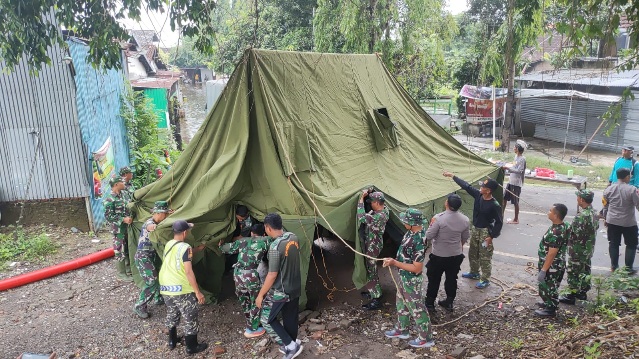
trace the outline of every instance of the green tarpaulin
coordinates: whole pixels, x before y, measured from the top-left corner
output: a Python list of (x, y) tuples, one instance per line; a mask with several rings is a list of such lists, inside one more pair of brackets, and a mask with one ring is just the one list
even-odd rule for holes
[[(301, 243), (303, 282), (307, 275), (312, 241), (316, 222), (357, 246), (355, 209), (360, 190), (373, 186), (385, 193), (392, 220), (398, 223), (397, 214), (409, 206), (421, 209), (429, 217), (443, 209), (444, 196), (459, 189), (453, 181), (442, 176), (443, 170), (450, 170), (471, 182), (490, 176), (502, 182), (503, 174), (501, 170), (470, 152), (436, 124), (396, 81), (376, 55), (323, 54), (258, 50), (247, 50), (213, 109), (181, 156), (162, 179), (136, 192), (133, 208), (138, 227), (149, 215), (155, 200), (169, 200), (175, 212), (151, 235), (159, 250), (172, 236), (170, 225), (178, 218), (196, 223), (189, 241), (193, 246), (206, 242), (206, 249), (196, 254), (194, 260), (198, 281), (214, 296), (219, 294), (224, 261), (217, 248), (219, 240), (229, 238), (234, 229), (234, 205), (245, 204), (260, 221), (266, 213), (277, 212), (282, 215), (286, 229), (295, 233)], [(352, 281), (359, 287), (365, 285), (364, 259), (356, 256)], [(473, 204), (466, 198), (464, 210), (469, 215)], [(329, 223), (321, 219), (312, 204), (313, 200)]]

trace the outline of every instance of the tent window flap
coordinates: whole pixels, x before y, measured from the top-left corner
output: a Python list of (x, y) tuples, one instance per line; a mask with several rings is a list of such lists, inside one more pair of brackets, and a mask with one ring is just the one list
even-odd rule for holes
[[(280, 148), (279, 155), (283, 170), (286, 176), (290, 176), (294, 172), (314, 171), (315, 169), (312, 159), (308, 132), (303, 124), (293, 123), (279, 123), (277, 125), (283, 137), (282, 139), (283, 143), (281, 144), (284, 148)], [(285, 154), (286, 152), (294, 168), (291, 168)]]
[(367, 118), (371, 126), (373, 137), (377, 150), (380, 151), (393, 148), (399, 145), (399, 139), (397, 131), (397, 123), (391, 120), (386, 108), (379, 108), (377, 109), (370, 109), (367, 113)]

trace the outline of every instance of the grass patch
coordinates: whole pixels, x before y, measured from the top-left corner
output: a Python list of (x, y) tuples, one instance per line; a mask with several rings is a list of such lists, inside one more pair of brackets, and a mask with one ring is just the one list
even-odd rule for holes
[[(582, 176), (588, 178), (587, 183), (587, 188), (595, 188), (604, 189), (608, 184), (608, 179), (612, 169), (610, 166), (596, 165), (585, 165), (562, 162), (558, 159), (550, 157), (534, 155), (524, 153), (528, 169), (532, 170), (537, 167), (549, 168), (558, 173), (566, 175), (569, 170), (573, 170), (574, 175)], [(505, 161), (512, 162), (515, 154), (509, 153), (487, 151), (480, 154), (480, 156), (486, 159), (500, 160)], [(526, 179), (527, 182), (531, 179)]]
[(42, 260), (47, 256), (58, 251), (58, 246), (52, 241), (43, 229), (30, 233), (26, 232), (22, 227), (16, 227), (13, 231), (5, 233), (0, 233), (0, 268), (6, 268), (7, 262), (13, 260), (29, 261)]

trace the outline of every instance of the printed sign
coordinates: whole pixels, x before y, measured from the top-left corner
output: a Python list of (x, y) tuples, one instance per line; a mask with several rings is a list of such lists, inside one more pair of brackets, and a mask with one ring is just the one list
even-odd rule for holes
[(110, 138), (108, 138), (102, 147), (95, 152), (92, 153), (93, 173), (93, 192), (94, 198), (101, 198), (109, 189), (109, 181), (113, 176), (115, 172), (114, 158), (113, 149)]

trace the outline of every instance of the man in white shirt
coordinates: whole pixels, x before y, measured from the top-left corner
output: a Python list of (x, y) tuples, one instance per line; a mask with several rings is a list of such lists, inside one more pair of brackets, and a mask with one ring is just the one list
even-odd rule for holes
[(523, 156), (524, 148), (521, 144), (515, 144), (514, 149), (516, 155), (513, 165), (505, 166), (504, 169), (508, 169), (510, 173), (509, 182), (504, 193), (504, 196), (502, 210), (502, 217), (509, 201), (514, 205), (515, 211), (513, 220), (506, 223), (511, 224), (519, 224), (519, 198), (521, 194), (521, 188), (523, 187), (526, 165), (526, 158)]

